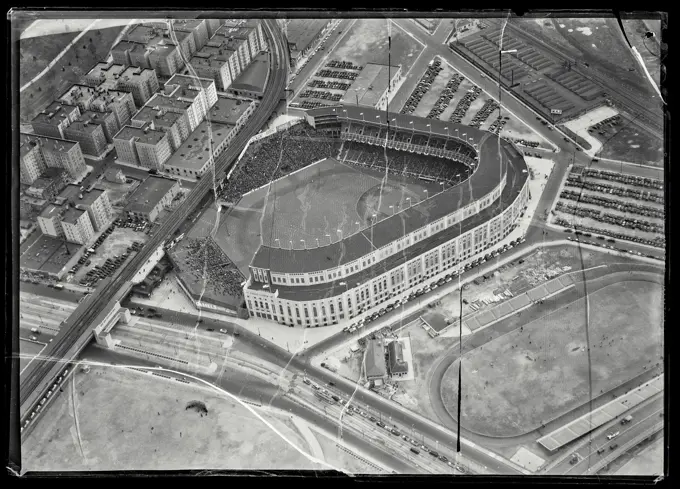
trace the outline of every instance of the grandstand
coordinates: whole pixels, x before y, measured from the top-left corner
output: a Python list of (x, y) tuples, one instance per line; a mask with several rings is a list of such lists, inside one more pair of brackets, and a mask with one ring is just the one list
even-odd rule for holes
[(290, 131), (273, 135), (258, 142), (260, 149), (247, 152), (225, 184), (224, 200), (236, 204), (241, 196), (324, 158), (333, 158), (354, 165), (371, 167), (453, 184), (448, 188), (337, 241), (313, 248), (295, 249), (260, 245), (250, 265), (250, 276), (243, 287), (249, 314), (284, 324), (312, 327), (333, 324), (386, 306), (400, 295), (440, 279), (447, 271), (453, 273), (508, 234), (514, 227), (528, 200), (527, 171), (522, 155), (512, 144), (488, 132), (454, 123), (384, 112), (369, 108), (341, 105), (310, 110), (305, 114), (307, 124), (298, 124)]

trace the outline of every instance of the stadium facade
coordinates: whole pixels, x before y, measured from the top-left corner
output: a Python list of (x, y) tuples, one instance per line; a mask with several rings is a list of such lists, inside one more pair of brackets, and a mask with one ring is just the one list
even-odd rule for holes
[(309, 249), (287, 249), (261, 245), (250, 263), (250, 276), (244, 284), (244, 296), (250, 316), (271, 320), (285, 325), (314, 327), (335, 324), (385, 309), (407, 295), (415, 293), (445, 277), (456, 275), (467, 265), (510, 233), (526, 208), (529, 196), (527, 167), (522, 154), (510, 143), (489, 132), (453, 123), (385, 112), (369, 108), (346, 105), (309, 110), (305, 117), (310, 125), (344, 141), (356, 141), (426, 155), (437, 156), (464, 163), (472, 174), (461, 183), (429, 197), (362, 230), (328, 245)]

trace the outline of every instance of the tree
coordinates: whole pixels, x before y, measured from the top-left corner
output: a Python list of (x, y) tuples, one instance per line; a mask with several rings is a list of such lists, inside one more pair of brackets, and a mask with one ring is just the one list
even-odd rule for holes
[(42, 89), (40, 85), (38, 88), (39, 93), (41, 90), (42, 92)]

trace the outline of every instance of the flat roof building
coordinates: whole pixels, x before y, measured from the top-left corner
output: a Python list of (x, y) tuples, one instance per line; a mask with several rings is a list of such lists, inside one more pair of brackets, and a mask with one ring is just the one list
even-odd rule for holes
[(57, 138), (64, 138), (64, 129), (80, 117), (80, 111), (78, 107), (65, 104), (59, 101), (53, 101), (48, 107), (35, 116), (31, 121), (31, 125), (35, 134)]
[(159, 88), (159, 84), (155, 70), (141, 67), (118, 64), (112, 62), (99, 62), (85, 77), (85, 83), (92, 87), (97, 87), (110, 90), (121, 90), (132, 94), (135, 105), (139, 107), (143, 106), (146, 102)]
[(159, 130), (167, 133), (172, 152), (176, 151), (187, 138), (190, 133), (190, 129), (188, 119), (185, 112), (173, 112), (163, 108), (156, 109), (147, 105), (138, 111), (132, 118), (131, 125), (135, 127), (142, 127), (148, 124), (152, 130)]
[(341, 104), (365, 106), (381, 110), (386, 108), (388, 101), (388, 90), (393, 93), (396, 86), (401, 79), (401, 66), (390, 66), (372, 63), (368, 63), (359, 73), (341, 100)]
[(19, 133), (20, 174), (21, 182), (27, 184), (31, 184), (44, 173), (47, 168), (58, 168), (67, 171), (70, 178), (77, 181), (86, 174), (87, 170), (80, 144), (75, 141), (45, 136), (38, 136), (34, 134)]
[(212, 78), (201, 78), (188, 75), (176, 74), (164, 84), (164, 94), (171, 95), (177, 92), (178, 88), (202, 93), (205, 98), (206, 111), (217, 102), (217, 93), (215, 83)]
[(403, 355), (403, 346), (399, 340), (394, 340), (388, 344), (388, 362), (390, 375), (394, 377), (404, 377), (408, 372), (408, 365), (405, 361)]
[(214, 162), (214, 158), (222, 152), (235, 133), (233, 125), (204, 121), (191, 133), (187, 139), (165, 164), (165, 170), (180, 177), (199, 178), (207, 171)]
[(172, 201), (180, 190), (180, 182), (174, 179), (161, 176), (149, 176), (140, 185), (128, 198), (128, 203), (125, 209), (128, 214), (134, 216), (142, 218), (154, 223), (158, 215), (164, 208), (170, 205)]
[(269, 71), (269, 56), (265, 53), (260, 53), (245, 70), (231, 85), (229, 92), (235, 95), (256, 99), (262, 99)]
[(132, 115), (137, 110), (131, 93), (125, 91), (106, 89), (99, 87), (93, 87), (86, 85), (74, 84), (61, 96), (59, 100), (66, 104), (77, 106), (81, 113), (88, 110), (91, 110), (100, 112), (109, 111), (113, 112), (117, 119), (119, 127), (128, 123)]
[(320, 40), (328, 27), (331, 21), (327, 19), (290, 19), (286, 25), (285, 31), (291, 52), (292, 61), (296, 62), (310, 50), (315, 46), (316, 42)]
[(66, 240), (70, 242), (85, 245), (91, 241), (95, 233), (91, 222), (88, 213), (84, 210), (68, 207), (61, 217), (61, 222)]
[(147, 106), (151, 107), (155, 110), (165, 109), (170, 112), (185, 114), (188, 122), (190, 131), (193, 131), (205, 117), (204, 103), (195, 91), (187, 90), (183, 92), (176, 92), (171, 96), (160, 93), (155, 94), (147, 103)]
[(255, 107), (255, 103), (250, 100), (244, 100), (221, 95), (208, 113), (208, 118), (211, 122), (215, 122), (225, 124), (229, 124), (241, 127), (253, 111)]
[(143, 167), (148, 169), (163, 170), (163, 166), (172, 153), (169, 139), (166, 133), (161, 130), (152, 130), (148, 122), (144, 127), (124, 126), (114, 138), (114, 143), (118, 157), (121, 161)]
[(79, 142), (83, 153), (91, 156), (98, 157), (104, 154), (107, 149), (107, 145), (106, 136), (102, 124), (89, 120), (82, 121), (78, 120), (70, 124), (64, 131), (64, 137), (71, 140)]
[[(169, 77), (184, 67), (179, 48), (170, 38), (166, 30), (156, 27), (138, 25), (129, 31), (119, 43), (112, 48), (111, 52), (114, 63), (138, 66), (155, 70), (160, 77)], [(185, 40), (185, 44), (180, 48), (184, 50), (190, 49), (190, 43), (194, 43), (192, 35), (184, 36), (177, 35)]]
[(79, 187), (75, 185), (68, 185), (60, 192), (57, 203), (69, 203), (76, 208), (87, 212), (93, 228), (97, 231), (106, 228), (113, 218), (113, 210), (106, 190), (98, 188), (94, 188), (90, 190), (80, 191)]
[(385, 351), (382, 340), (372, 339), (367, 341), (367, 348), (365, 354), (365, 369), (366, 379), (369, 380), (384, 379), (387, 375), (385, 357)]

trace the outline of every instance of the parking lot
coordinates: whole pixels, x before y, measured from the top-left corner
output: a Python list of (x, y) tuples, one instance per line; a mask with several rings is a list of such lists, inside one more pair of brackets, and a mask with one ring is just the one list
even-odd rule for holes
[(102, 280), (113, 275), (116, 271), (132, 253), (138, 251), (148, 239), (148, 233), (150, 229), (150, 224), (125, 218), (116, 220), (102, 236), (89, 248), (85, 252), (71, 272), (75, 276), (71, 280), (85, 286), (95, 286)]

